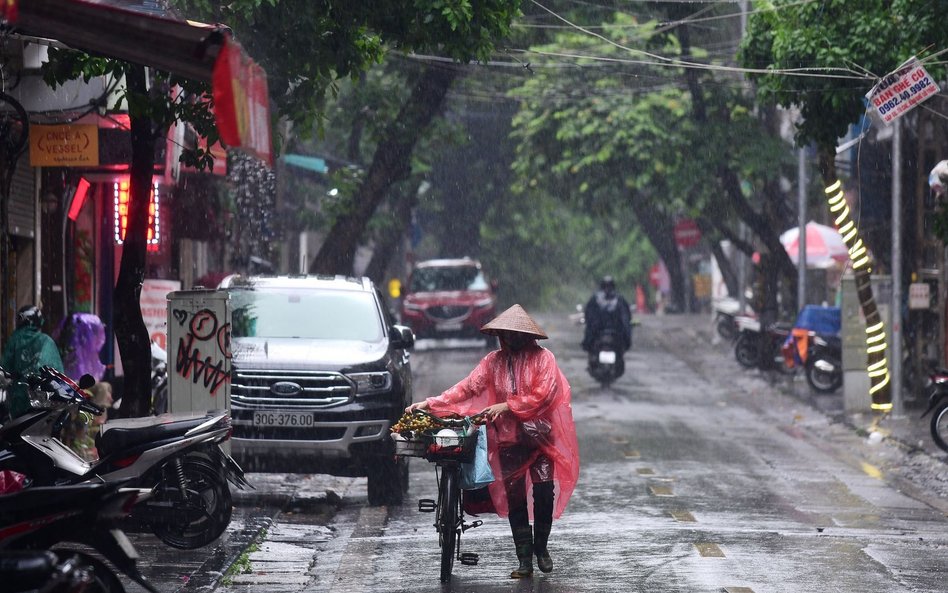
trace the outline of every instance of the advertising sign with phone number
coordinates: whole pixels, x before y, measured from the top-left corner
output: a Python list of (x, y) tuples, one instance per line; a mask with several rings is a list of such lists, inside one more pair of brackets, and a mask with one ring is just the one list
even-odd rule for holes
[(896, 70), (888, 75), (867, 94), (866, 98), (879, 116), (885, 123), (889, 123), (906, 113), (931, 96), (938, 93), (940, 89), (934, 80), (916, 58), (912, 57)]

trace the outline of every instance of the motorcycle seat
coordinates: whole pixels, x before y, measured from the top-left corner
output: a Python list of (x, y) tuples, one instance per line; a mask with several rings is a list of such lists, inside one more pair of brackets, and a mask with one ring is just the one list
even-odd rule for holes
[(106, 423), (103, 430), (96, 438), (96, 447), (102, 455), (141, 444), (173, 438), (180, 437), (193, 428), (220, 414), (220, 410), (203, 414), (180, 418), (169, 414), (141, 419), (130, 419), (146, 421), (131, 424), (121, 425), (121, 420), (111, 423)]

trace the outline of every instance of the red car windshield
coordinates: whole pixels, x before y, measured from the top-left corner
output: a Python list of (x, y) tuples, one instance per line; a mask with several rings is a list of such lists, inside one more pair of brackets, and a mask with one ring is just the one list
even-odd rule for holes
[(477, 267), (467, 265), (465, 266), (444, 266), (416, 268), (412, 275), (408, 292), (466, 291), (487, 291), (489, 287), (484, 275)]

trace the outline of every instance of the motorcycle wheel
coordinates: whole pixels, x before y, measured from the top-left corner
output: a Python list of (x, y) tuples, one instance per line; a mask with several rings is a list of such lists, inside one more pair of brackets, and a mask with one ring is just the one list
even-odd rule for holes
[(230, 491), (222, 469), (210, 456), (204, 453), (188, 453), (182, 460), (183, 475), (187, 484), (184, 500), (177, 482), (176, 470), (170, 462), (163, 468), (161, 484), (157, 488), (156, 502), (181, 506), (181, 517), (193, 516), (178, 523), (156, 523), (151, 526), (154, 534), (166, 544), (177, 549), (193, 549), (202, 547), (214, 541), (223, 534), (230, 522), (232, 511), (232, 503)]
[(746, 368), (755, 368), (759, 366), (760, 359), (760, 355), (756, 338), (746, 334), (741, 334), (738, 338), (735, 344), (735, 357), (739, 364)]
[(933, 411), (930, 424), (931, 434), (934, 442), (943, 451), (948, 452), (948, 403), (943, 403)]
[[(842, 375), (839, 371), (833, 372), (829, 372), (818, 369), (815, 363), (820, 359), (810, 360), (806, 367), (805, 375), (807, 382), (813, 391), (824, 394), (833, 393), (838, 390), (842, 383)], [(835, 364), (836, 368), (839, 369), (839, 364)]]
[(729, 342), (733, 341), (737, 335), (737, 330), (732, 319), (724, 316), (718, 316), (715, 327), (718, 334), (721, 338)]

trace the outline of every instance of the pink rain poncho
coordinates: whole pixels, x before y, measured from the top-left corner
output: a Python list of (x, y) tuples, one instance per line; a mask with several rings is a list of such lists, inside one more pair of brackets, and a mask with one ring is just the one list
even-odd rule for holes
[[(560, 518), (578, 481), (579, 465), (579, 452), (571, 408), (571, 390), (552, 353), (534, 342), (515, 353), (504, 349), (489, 353), (467, 377), (438, 396), (426, 399), (431, 412), (437, 415), (454, 414), (471, 416), (491, 405), (507, 401), (510, 410), (488, 425), (488, 457), (496, 479), (488, 488), (497, 515), (507, 517), (509, 508), (503, 480), (521, 474), (525, 476), (527, 492), (532, 492), (532, 473), (530, 468), (541, 454), (552, 460), (555, 497), (554, 518)], [(523, 463), (517, 468), (503, 473), (500, 461), (500, 448), (519, 447), (524, 448)], [(533, 517), (532, 496), (527, 496), (529, 511)]]

